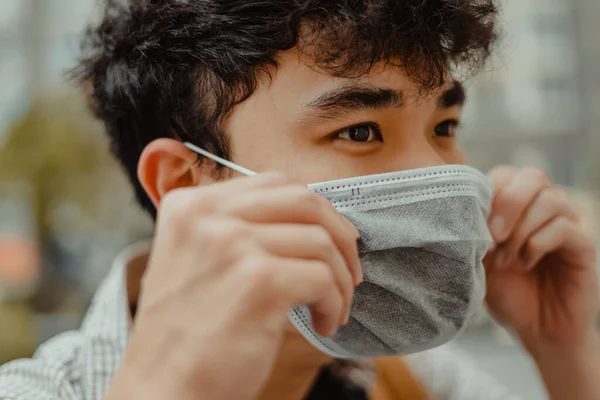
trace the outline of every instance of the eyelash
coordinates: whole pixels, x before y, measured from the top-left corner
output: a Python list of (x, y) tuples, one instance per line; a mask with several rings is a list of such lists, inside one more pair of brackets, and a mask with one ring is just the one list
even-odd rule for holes
[(372, 130), (375, 136), (375, 141), (383, 141), (382, 136), (381, 129), (377, 123), (373, 122), (366, 123), (361, 123), (344, 128), (338, 131), (331, 136), (332, 139), (338, 139), (345, 140), (357, 143), (369, 143), (373, 141), (357, 141), (346, 139), (341, 137), (342, 134), (354, 128), (360, 128), (365, 127)]
[[(456, 135), (455, 131), (459, 128), (461, 124), (459, 120), (455, 119), (449, 119), (441, 122), (435, 126), (434, 131), (434, 136), (438, 137), (447, 138), (451, 138)], [(373, 122), (369, 122), (367, 123), (362, 123), (350, 126), (342, 129), (338, 131), (332, 135), (332, 139), (339, 139), (348, 140), (357, 143), (367, 143), (372, 141), (355, 141), (339, 137), (344, 133), (354, 128), (366, 127), (373, 130), (373, 133), (376, 135), (375, 140), (383, 141), (381, 129), (377, 123)], [(452, 134), (448, 135), (443, 135), (436, 132), (438, 128), (447, 124), (449, 125), (453, 132)]]
[[(451, 138), (455, 136), (456, 134), (455, 130), (456, 131), (460, 126), (460, 121), (456, 119), (450, 119), (443, 121), (436, 125), (434, 129), (434, 136), (438, 137), (447, 138)], [(441, 126), (445, 125), (445, 123), (449, 125), (453, 132), (452, 134), (448, 135), (442, 135), (438, 134), (437, 129)]]

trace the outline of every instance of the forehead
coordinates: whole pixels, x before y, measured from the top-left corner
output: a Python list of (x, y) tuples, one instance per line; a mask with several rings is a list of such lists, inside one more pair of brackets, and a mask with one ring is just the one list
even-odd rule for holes
[(312, 63), (309, 57), (292, 50), (280, 54), (277, 59), (279, 64), (272, 77), (271, 82), (269, 82), (269, 89), (275, 91), (284, 90), (285, 86), (295, 89), (295, 93), (313, 93), (318, 92), (345, 84), (349, 82), (366, 83), (374, 86), (389, 87), (406, 90), (415, 85), (411, 83), (407, 76), (402, 73), (400, 69), (388, 67), (381, 65), (374, 66), (369, 72), (358, 77), (352, 78), (334, 76)]
[[(227, 130), (259, 130), (269, 126), (288, 127), (292, 125), (302, 125), (311, 119), (322, 121), (309, 106), (319, 97), (351, 85), (357, 85), (377, 89), (383, 89), (401, 92), (403, 109), (409, 107), (415, 103), (422, 105), (422, 100), (429, 104), (428, 109), (433, 110), (439, 107), (441, 96), (454, 83), (450, 81), (438, 89), (428, 93), (424, 96), (418, 84), (414, 83), (401, 69), (383, 64), (374, 66), (369, 72), (354, 78), (334, 76), (311, 63), (310, 58), (295, 50), (279, 53), (277, 60), (279, 65), (267, 74), (258, 75), (258, 84), (253, 94), (243, 102), (237, 105), (225, 122)], [(370, 107), (371, 111), (378, 107)], [(365, 100), (359, 98), (359, 103)]]
[(308, 103), (321, 93), (349, 84), (362, 84), (375, 87), (397, 90), (404, 92), (404, 97), (407, 102), (431, 99), (438, 99), (446, 90), (454, 85), (454, 81), (448, 76), (447, 82), (438, 89), (425, 93), (421, 91), (419, 85), (409, 78), (402, 68), (387, 65), (383, 63), (374, 66), (366, 73), (356, 77), (346, 77), (334, 76), (315, 65), (309, 57), (296, 50), (290, 50), (277, 55), (278, 66), (270, 71), (268, 76), (264, 75), (259, 77), (259, 84), (253, 97), (265, 97), (270, 98), (274, 101), (280, 102), (284, 100), (291, 101), (300, 106)]

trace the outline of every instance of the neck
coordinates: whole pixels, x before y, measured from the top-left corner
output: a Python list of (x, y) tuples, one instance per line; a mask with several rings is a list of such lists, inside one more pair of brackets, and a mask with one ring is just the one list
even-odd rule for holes
[(131, 306), (137, 304), (140, 295), (141, 285), (141, 281), (147, 266), (149, 258), (149, 248), (145, 251), (141, 251), (126, 262), (126, 281), (128, 302)]
[(322, 367), (332, 362), (332, 358), (322, 353), (305, 340), (291, 325), (287, 328), (285, 337), (280, 350), (279, 355), (270, 378), (257, 400), (279, 400), (284, 398), (287, 400), (301, 400), (306, 397), (315, 381)]

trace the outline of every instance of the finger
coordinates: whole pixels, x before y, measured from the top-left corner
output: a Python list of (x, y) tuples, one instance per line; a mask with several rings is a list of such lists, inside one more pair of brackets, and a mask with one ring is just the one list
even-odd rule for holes
[(292, 183), (282, 172), (266, 172), (252, 176), (247, 176), (237, 177), (224, 181), (218, 182), (214, 184), (206, 186), (197, 186), (192, 189), (193, 191), (202, 193), (218, 195), (222, 197), (226, 196), (228, 197), (239, 194), (246, 193), (252, 190), (258, 190), (266, 188), (272, 188)]
[(518, 221), (523, 215), (529, 206), (543, 189), (551, 186), (551, 183), (543, 171), (535, 168), (524, 168), (517, 173), (510, 182), (496, 193), (493, 203), (490, 219), (490, 230), (496, 243), (502, 243), (510, 237)]
[(492, 182), (494, 186), (495, 192), (499, 191), (510, 183), (514, 176), (519, 172), (519, 168), (513, 166), (507, 165), (501, 165), (494, 168), (488, 172), (488, 176)]
[(330, 336), (334, 335), (345, 312), (343, 308), (343, 297), (339, 290), (329, 266), (324, 262), (313, 260), (301, 260), (292, 258), (270, 257), (271, 261), (268, 268), (275, 277), (273, 280), (277, 297), (285, 301), (289, 308), (299, 305), (306, 305), (310, 307), (313, 319), (313, 326), (316, 332), (323, 336)]
[(578, 227), (576, 222), (565, 216), (561, 215), (553, 219), (532, 235), (528, 240), (523, 248), (522, 255), (524, 262), (524, 270), (528, 271), (535, 267), (544, 257), (560, 249), (566, 250), (568, 255), (572, 255), (575, 257), (581, 257), (581, 253), (586, 251), (587, 248), (594, 248), (588, 242), (586, 236), (582, 234)]
[(268, 172), (249, 177), (244, 177), (236, 178), (206, 186), (188, 187), (172, 190), (162, 197), (159, 209), (159, 220), (165, 221), (170, 220), (174, 213), (184, 214), (184, 219), (189, 220), (190, 215), (200, 212), (202, 214), (214, 213), (216, 207), (223, 201), (223, 197), (229, 197), (255, 190), (263, 188), (276, 187), (290, 183), (289, 179), (283, 174), (279, 172)]
[[(504, 187), (508, 185), (515, 175), (518, 173), (519, 169), (516, 167), (508, 165), (500, 165), (490, 170), (487, 174), (492, 182), (494, 189), (494, 193), (500, 192)], [(489, 257), (496, 252), (496, 245), (494, 242), (488, 250), (487, 257), (488, 265), (494, 261), (494, 257)], [(490, 212), (490, 217), (488, 222), (491, 226), (493, 216)]]
[(512, 234), (506, 242), (498, 248), (495, 261), (495, 265), (499, 268), (505, 268), (511, 265), (520, 265), (523, 260), (519, 260), (522, 248), (529, 237), (557, 216), (563, 215), (569, 218), (576, 219), (577, 217), (568, 200), (566, 195), (561, 189), (554, 187), (543, 189), (524, 214), (522, 218), (517, 224)]
[(344, 258), (329, 234), (323, 227), (316, 225), (272, 224), (253, 224), (248, 227), (259, 246), (272, 254), (282, 257), (321, 261), (327, 264), (332, 272), (339, 290), (343, 298), (343, 310), (345, 311), (339, 324), (344, 324), (348, 322), (354, 290), (353, 283), (353, 278)]
[(357, 246), (358, 232), (352, 224), (337, 212), (331, 203), (324, 198), (310, 191), (306, 187), (298, 186), (287, 186), (283, 187), (254, 191), (236, 199), (230, 199), (221, 204), (219, 211), (223, 213), (241, 218), (253, 223), (285, 223), (319, 225), (325, 228), (344, 257), (345, 261), (351, 270), (355, 285), (362, 281), (362, 269), (360, 265)]

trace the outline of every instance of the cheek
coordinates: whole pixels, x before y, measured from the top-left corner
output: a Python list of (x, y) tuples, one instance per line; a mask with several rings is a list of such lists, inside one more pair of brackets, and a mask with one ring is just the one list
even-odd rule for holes
[(338, 151), (334, 151), (328, 146), (311, 137), (309, 133), (298, 132), (278, 117), (256, 119), (248, 115), (243, 125), (238, 117), (235, 124), (229, 124), (229, 141), (231, 152), (230, 157), (233, 162), (243, 167), (258, 173), (270, 171), (277, 171), (282, 172), (289, 176), (291, 180), (299, 184), (306, 184), (364, 174), (355, 159)]
[(230, 138), (231, 157), (233, 162), (246, 168), (258, 173), (272, 171), (284, 172), (293, 182), (300, 184), (307, 184), (320, 180), (321, 175), (328, 175), (328, 170), (332, 163), (319, 156), (319, 152), (313, 147), (297, 143), (279, 129), (267, 130), (263, 129), (255, 132), (247, 131), (242, 135), (232, 134)]
[(446, 149), (441, 152), (440, 156), (442, 157), (446, 164), (455, 164), (464, 165), (468, 164), (468, 159), (466, 155), (462, 149), (458, 145), (454, 145), (451, 149)]
[[(234, 154), (235, 162), (256, 172), (277, 171), (285, 173), (292, 181), (298, 184), (307, 184), (368, 174), (372, 171), (365, 170), (366, 159), (360, 162), (354, 157), (343, 154), (328, 147), (307, 141), (298, 142), (289, 138), (281, 137), (277, 139), (265, 140), (254, 145), (238, 144)], [(374, 174), (382, 171), (373, 171)]]
[(431, 146), (442, 160), (445, 164), (449, 164), (464, 165), (468, 164), (468, 160), (466, 154), (462, 149), (457, 138), (451, 138), (433, 137), (429, 142)]

